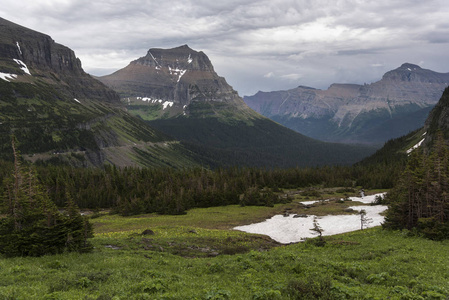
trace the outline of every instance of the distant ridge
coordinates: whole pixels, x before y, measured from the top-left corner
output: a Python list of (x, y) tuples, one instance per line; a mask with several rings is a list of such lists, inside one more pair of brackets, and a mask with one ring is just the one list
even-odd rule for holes
[(438, 101), (445, 87), (449, 86), (449, 73), (439, 73), (424, 69), (415, 64), (405, 63), (398, 68), (385, 73), (381, 80), (371, 84), (360, 85), (356, 84), (333, 84), (326, 90), (320, 90), (301, 86), (287, 91), (259, 92), (252, 96), (244, 98), (245, 102), (256, 111), (296, 131), (311, 137), (327, 141), (381, 145), (389, 139), (403, 135), (422, 126), (429, 112)]

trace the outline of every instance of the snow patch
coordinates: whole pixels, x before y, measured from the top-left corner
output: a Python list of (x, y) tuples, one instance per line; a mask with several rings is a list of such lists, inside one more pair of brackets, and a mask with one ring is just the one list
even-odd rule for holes
[(177, 75), (178, 77), (177, 83), (178, 82), (179, 82), (181, 78), (186, 72), (188, 70), (177, 69), (179, 68), (172, 69), (170, 66), (168, 67), (170, 75)]
[(31, 75), (31, 74), (26, 64), (22, 61), (18, 59), (13, 59), (20, 67), (24, 73), (29, 74), (27, 75)]
[[(296, 218), (292, 215), (285, 217), (282, 215), (276, 215), (271, 218), (263, 222), (249, 225), (235, 227), (234, 229), (250, 233), (261, 234), (267, 235), (279, 242), (285, 244), (302, 241), (307, 238), (315, 237), (314, 232), (310, 230), (313, 226), (313, 220), (315, 216), (310, 215), (306, 218)], [(323, 228), (323, 235), (331, 235), (354, 231), (361, 229), (360, 218), (359, 214), (352, 215), (330, 215), (316, 218), (321, 228)], [(384, 222), (384, 217), (379, 214), (386, 210), (387, 206), (380, 205), (370, 206), (353, 206), (349, 208), (359, 211), (363, 209), (366, 211), (366, 218), (370, 218), (372, 222), (364, 225), (364, 228), (379, 226)], [(377, 195), (385, 195), (382, 193), (361, 198), (357, 197), (351, 197), (350, 200), (366, 203), (371, 203)]]
[(423, 142), (424, 142), (425, 138), (424, 138), (421, 140), (415, 145), (406, 151), (407, 154), (409, 154), (414, 150), (420, 147)]
[(188, 61), (188, 64), (192, 63), (193, 59), (192, 60), (191, 55), (190, 53), (187, 61)]
[(151, 103), (155, 104), (153, 103), (162, 103), (163, 101), (162, 99), (158, 99), (154, 98), (154, 99), (150, 97), (137, 97), (137, 100), (141, 100), (145, 102)]
[(74, 102), (75, 101), (81, 104), (81, 103), (78, 99), (74, 98)]
[(168, 106), (171, 107), (173, 106), (174, 102), (166, 101), (162, 104), (163, 106), (163, 110), (165, 110)]
[(149, 50), (148, 52), (152, 58), (155, 62), (158, 67), (160, 68), (160, 64), (158, 62)]
[(8, 82), (10, 82), (10, 80), (12, 80), (18, 77), (16, 76), (18, 75), (13, 74), (5, 73), (0, 72), (0, 79), (4, 80)]
[(19, 42), (16, 42), (17, 47), (20, 54), (21, 56), (22, 54), (22, 52), (20, 47)]
[(165, 101), (161, 99), (158, 99), (154, 98), (154, 99), (150, 97), (137, 97), (137, 100), (139, 100), (154, 104), (157, 103), (163, 104), (162, 105), (164, 110), (168, 107), (172, 107), (174, 104), (174, 102), (170, 101)]

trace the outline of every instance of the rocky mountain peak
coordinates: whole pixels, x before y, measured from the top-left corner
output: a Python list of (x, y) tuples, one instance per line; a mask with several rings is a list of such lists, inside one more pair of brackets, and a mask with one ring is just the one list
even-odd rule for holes
[(147, 55), (136, 60), (130, 63), (133, 64), (142, 65), (152, 67), (157, 70), (168, 69), (170, 75), (173, 75), (176, 80), (180, 79), (184, 75), (187, 70), (198, 70), (210, 72), (214, 72), (212, 64), (206, 55), (202, 52), (198, 52), (192, 49), (187, 44), (179, 47), (168, 49), (153, 48), (148, 50)]
[(412, 71), (420, 70), (423, 69), (419, 66), (415, 64), (407, 63), (405, 63), (401, 65), (398, 69)]
[(82, 69), (80, 60), (77, 58), (72, 50), (55, 42), (50, 36), (34, 31), (13, 23), (4, 19), (0, 18), (0, 35), (2, 42), (2, 46), (0, 49), (0, 55), (3, 57), (8, 57), (22, 60), (26, 64), (31, 68), (35, 68), (44, 71), (48, 70), (58, 73), (75, 73), (78, 75), (85, 73)]
[(0, 74), (7, 74), (1, 78), (19, 81), (32, 82), (44, 80), (55, 85), (55, 87), (70, 98), (98, 100), (99, 101), (120, 104), (118, 95), (98, 81), (94, 79), (82, 69), (81, 62), (76, 56), (73, 50), (67, 47), (57, 43), (49, 36), (16, 24), (4, 19), (0, 18), (0, 56), (2, 59), (0, 62)]
[(388, 72), (384, 74), (382, 80), (389, 81), (413, 82), (422, 83), (434, 83), (445, 84), (449, 83), (449, 73), (439, 73), (426, 69), (424, 69), (417, 65), (409, 63), (404, 63), (398, 68), (394, 70)]
[[(139, 100), (161, 106), (164, 113), (169, 112), (170, 116), (182, 114), (187, 115), (191, 114), (190, 103), (223, 103), (238, 107), (237, 110), (250, 110), (244, 102), (226, 81), (223, 77), (217, 75), (210, 60), (205, 53), (191, 49), (187, 44), (170, 49), (150, 48), (145, 56), (133, 61), (126, 67), (110, 75), (99, 78), (102, 82), (117, 91), (125, 101)], [(211, 115), (215, 115), (218, 111), (208, 111)]]

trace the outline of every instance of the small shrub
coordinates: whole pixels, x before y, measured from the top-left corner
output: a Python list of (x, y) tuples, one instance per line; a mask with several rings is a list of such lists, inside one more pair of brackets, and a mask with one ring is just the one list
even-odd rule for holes
[(218, 289), (220, 290), (213, 289), (215, 290), (207, 291), (204, 297), (205, 300), (226, 300), (231, 299), (231, 292), (227, 290)]
[(294, 279), (290, 281), (285, 289), (285, 294), (289, 296), (290, 298), (295, 299), (334, 299), (331, 288), (332, 286), (331, 279), (327, 277), (322, 277), (316, 274), (307, 278)]
[(210, 273), (220, 273), (224, 271), (224, 267), (220, 264), (218, 263), (214, 263), (209, 266), (208, 271)]
[(68, 266), (64, 263), (62, 263), (58, 260), (54, 260), (56, 261), (52, 261), (46, 264), (46, 268), (47, 267), (51, 269), (66, 269), (67, 267)]
[(271, 300), (282, 299), (282, 296), (281, 291), (277, 290), (269, 289), (268, 290), (258, 291), (255, 292), (252, 297), (253, 300)]
[(316, 190), (311, 189), (311, 190), (304, 191), (300, 194), (303, 196), (308, 197), (320, 197), (321, 195), (321, 193), (317, 190)]
[(78, 279), (76, 285), (81, 288), (86, 288), (90, 287), (93, 283), (89, 278), (85, 277), (82, 277)]
[(375, 274), (371, 274), (367, 276), (367, 282), (374, 284), (382, 284), (387, 282), (391, 280), (391, 276), (386, 272), (382, 272), (382, 273)]
[(136, 292), (146, 293), (149, 294), (163, 292), (167, 291), (167, 288), (166, 283), (159, 279), (155, 279), (153, 280), (146, 280), (142, 281), (134, 286), (133, 289)]
[(352, 188), (347, 187), (345, 188), (341, 188), (336, 190), (336, 193), (355, 193), (355, 190)]
[(370, 204), (373, 205), (386, 205), (386, 201), (384, 197), (381, 195), (376, 195), (374, 201)]

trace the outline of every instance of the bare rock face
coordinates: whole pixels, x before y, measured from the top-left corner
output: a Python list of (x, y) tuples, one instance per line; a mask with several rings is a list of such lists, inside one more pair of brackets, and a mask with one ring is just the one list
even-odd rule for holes
[(424, 131), (426, 132), (425, 139), (425, 145), (431, 145), (437, 134), (440, 130), (447, 142), (449, 139), (449, 87), (445, 89), (440, 100), (439, 101), (429, 114), (424, 126)]
[(0, 72), (9, 74), (24, 75), (23, 64), (34, 78), (28, 78), (28, 82), (33, 81), (42, 80), (53, 85), (59, 92), (63, 93), (72, 98), (82, 99), (87, 98), (109, 103), (120, 104), (119, 97), (116, 93), (97, 80), (96, 80), (82, 70), (81, 62), (70, 48), (64, 46), (57, 43), (49, 36), (32, 30), (0, 18), (0, 56), (2, 59), (0, 66)]
[(171, 49), (149, 49), (147, 55), (131, 62), (128, 66), (110, 75), (97, 78), (119, 93), (123, 99), (134, 98), (142, 99), (154, 103), (165, 103), (164, 109), (175, 110), (189, 116), (190, 106), (193, 102), (205, 102), (222, 103), (227, 109), (229, 104), (233, 109), (250, 112), (248, 107), (223, 77), (217, 75), (208, 57), (202, 52), (198, 52), (185, 45)]
[(332, 84), (326, 91), (302, 86), (287, 91), (259, 92), (253, 96), (243, 98), (245, 102), (256, 111), (279, 122), (284, 125), (309, 136), (328, 141), (374, 143), (380, 144), (391, 138), (397, 137), (422, 126), (429, 110), (438, 102), (444, 89), (449, 83), (449, 73), (439, 73), (429, 70), (423, 69), (416, 65), (405, 63), (400, 67), (386, 73), (380, 81), (370, 84), (361, 85), (353, 84)]

